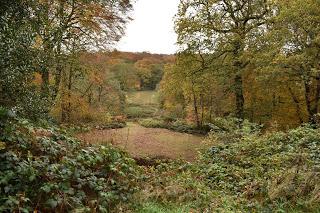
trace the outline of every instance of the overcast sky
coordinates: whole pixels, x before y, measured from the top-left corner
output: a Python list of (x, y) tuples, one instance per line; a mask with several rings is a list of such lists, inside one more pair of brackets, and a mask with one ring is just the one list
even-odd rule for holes
[(119, 43), (116, 48), (121, 51), (140, 52), (145, 51), (153, 53), (159, 53), (170, 54), (175, 53), (176, 49), (175, 45), (176, 39), (176, 35), (174, 31), (174, 27), (173, 18), (177, 12), (178, 8), (179, 0), (137, 0), (134, 6), (134, 10), (132, 16), (134, 20), (128, 24), (126, 34)]

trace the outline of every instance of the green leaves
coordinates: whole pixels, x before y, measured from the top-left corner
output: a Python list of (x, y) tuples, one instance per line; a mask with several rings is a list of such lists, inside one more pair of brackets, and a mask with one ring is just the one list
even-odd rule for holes
[(6, 144), (5, 143), (0, 141), (0, 151), (5, 149), (6, 148)]
[(51, 209), (55, 209), (58, 205), (58, 201), (53, 199), (50, 199), (46, 201), (46, 205), (48, 205)]
[[(319, 168), (320, 162), (319, 157), (320, 149), (320, 133), (319, 129), (314, 129), (307, 126), (303, 126), (296, 129), (291, 130), (286, 133), (280, 132), (275, 132), (263, 135), (253, 133), (240, 136), (235, 136), (232, 132), (226, 133), (229, 137), (211, 136), (219, 133), (212, 132), (210, 137), (206, 140), (216, 143), (203, 157), (202, 171), (213, 190), (221, 190), (225, 193), (232, 195), (236, 194), (252, 202), (258, 202), (262, 205), (269, 206), (273, 206), (282, 203), (284, 208), (291, 206), (302, 206), (310, 211), (319, 207), (319, 202), (314, 200), (314, 193), (317, 193), (319, 184), (316, 180), (320, 177)], [(234, 137), (238, 137), (235, 141)], [(313, 174), (312, 178), (309, 174)]]
[[(7, 142), (10, 137), (9, 145), (2, 148), (0, 155), (0, 210), (6, 211), (31, 210), (37, 209), (45, 212), (49, 210), (54, 211), (58, 208), (63, 211), (70, 211), (74, 209), (85, 207), (92, 197), (96, 199), (96, 205), (89, 207), (94, 209), (97, 206), (110, 210), (119, 203), (128, 200), (134, 192), (137, 186), (138, 170), (133, 160), (127, 157), (125, 153), (108, 146), (84, 146), (78, 141), (66, 135), (56, 127), (49, 126), (48, 129), (40, 128), (27, 121), (11, 122), (10, 127), (16, 130), (7, 132), (5, 138)], [(29, 148), (22, 149), (22, 145)]]

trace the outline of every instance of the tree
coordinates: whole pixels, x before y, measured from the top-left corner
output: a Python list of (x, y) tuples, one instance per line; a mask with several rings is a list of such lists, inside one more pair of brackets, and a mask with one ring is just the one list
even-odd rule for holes
[(51, 98), (54, 99), (57, 94), (62, 74), (62, 66), (63, 54), (67, 54), (68, 45), (72, 45), (72, 41), (75, 39), (79, 41), (81, 47), (87, 49), (98, 49), (107, 47), (122, 36), (124, 26), (130, 19), (127, 12), (132, 9), (131, 1), (125, 0), (100, 1), (94, 0), (40, 0), (29, 0), (34, 4), (29, 8), (34, 15), (30, 16), (30, 21), (33, 25), (35, 31), (37, 35), (39, 51), (39, 68), (42, 79), (42, 89), (44, 97), (49, 97), (50, 93), (50, 74), (53, 74), (55, 83), (53, 87), (53, 93)]
[(20, 0), (14, 1), (6, 0), (0, 2), (0, 105), (16, 109), (14, 110), (20, 113), (35, 112), (35, 116), (41, 111), (40, 107), (33, 111), (35, 101), (39, 103), (37, 99), (37, 94), (33, 87), (32, 83), (35, 70), (33, 64), (36, 53), (35, 49), (33, 48), (34, 44), (35, 34), (30, 24), (27, 20), (30, 15), (30, 11), (26, 8), (29, 6), (29, 2)]
[(121, 60), (116, 64), (112, 66), (111, 70), (114, 74), (116, 78), (119, 82), (122, 90), (127, 91), (131, 89), (138, 89), (140, 88), (136, 88), (139, 81), (136, 68), (135, 68), (133, 63), (126, 63), (125, 61)]
[[(273, 33), (281, 36), (277, 41), (278, 47), (280, 50), (275, 60), (276, 63), (281, 71), (286, 73), (291, 82), (295, 82), (296, 89), (289, 88), (292, 96), (297, 104), (297, 110), (301, 111), (300, 106), (303, 99), (308, 116), (307, 120), (314, 123), (315, 115), (319, 112), (320, 90), (320, 65), (319, 61), (320, 55), (320, 2), (312, 0), (295, 0), (291, 1), (279, 1), (278, 3), (279, 13), (273, 25)], [(303, 91), (296, 90), (303, 87)]]
[[(68, 67), (71, 58), (84, 50), (93, 50), (109, 47), (122, 36), (125, 25), (130, 19), (128, 12), (132, 9), (131, 1), (125, 0), (114, 0), (110, 1), (104, 0), (28, 0), (6, 1), (1, 1), (0, 16), (0, 67), (1, 71), (0, 76), (0, 104), (7, 106), (21, 112), (23, 111), (31, 116), (36, 116), (40, 113), (47, 114), (60, 91), (62, 76), (70, 75)], [(74, 45), (74, 41), (77, 41), (77, 46)], [(38, 76), (40, 76), (41, 81), (38, 81)]]
[(246, 57), (246, 53), (250, 52), (249, 43), (255, 39), (256, 35), (265, 29), (267, 20), (270, 16), (270, 6), (267, 0), (247, 0), (243, 1), (233, 0), (213, 0), (209, 1), (197, 0), (183, 0), (180, 4), (179, 11), (177, 15), (176, 26), (176, 30), (178, 34), (178, 41), (183, 51), (187, 51), (206, 56), (203, 60), (207, 60), (210, 62), (203, 62), (204, 68), (209, 69), (211, 64), (218, 63), (211, 71), (228, 72), (227, 76), (232, 79), (232, 83), (231, 87), (235, 96), (235, 109), (236, 117), (243, 119), (244, 115), (245, 98), (243, 88), (243, 74), (250, 63), (250, 59)]
[(140, 60), (139, 60), (135, 63), (135, 67), (137, 71), (137, 75), (139, 76), (140, 80), (140, 84), (143, 89), (148, 89), (152, 90), (156, 89), (157, 84), (159, 83), (161, 79), (163, 74), (162, 69), (163, 71), (163, 65), (162, 61), (154, 57), (146, 57)]

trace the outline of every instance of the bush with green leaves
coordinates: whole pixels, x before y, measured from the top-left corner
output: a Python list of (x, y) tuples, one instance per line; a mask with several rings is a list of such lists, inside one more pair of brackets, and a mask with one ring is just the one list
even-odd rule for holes
[(159, 161), (157, 165), (145, 168), (145, 175), (142, 188), (143, 193), (139, 193), (136, 199), (137, 199), (138, 203), (142, 205), (140, 208), (144, 209), (146, 204), (154, 204), (150, 207), (166, 207), (166, 212), (174, 212), (174, 208), (181, 209), (185, 209), (185, 211), (190, 212), (186, 209), (193, 209), (204, 210), (209, 206), (211, 199), (211, 190), (200, 177), (196, 165), (182, 161), (172, 161), (168, 160), (164, 162)]
[(130, 118), (141, 118), (152, 117), (156, 111), (157, 110), (151, 107), (145, 106), (129, 105), (124, 111), (127, 117)]
[(174, 131), (183, 133), (196, 134), (201, 134), (205, 135), (206, 134), (210, 131), (210, 127), (206, 125), (200, 128), (196, 127), (195, 125), (189, 124), (186, 122), (182, 120), (178, 120), (168, 121), (164, 119), (160, 118), (146, 118), (148, 119), (143, 119), (139, 121), (139, 124), (142, 126), (149, 128), (161, 128), (168, 129)]
[(20, 115), (35, 120), (39, 118), (47, 117), (46, 113), (49, 111), (49, 107), (52, 105), (52, 101), (44, 97), (39, 90), (33, 83), (35, 74), (35, 70), (40, 69), (34, 65), (39, 64), (39, 50), (35, 48), (36, 34), (30, 21), (30, 17), (33, 15), (30, 9), (33, 1), (17, 0), (13, 1), (9, 0), (2, 0), (0, 3), (0, 72), (0, 105), (5, 106), (14, 110)]
[(166, 124), (163, 120), (159, 119), (150, 118), (146, 118), (146, 119), (139, 120), (139, 124), (144, 127), (151, 128), (166, 128)]
[(214, 118), (210, 124), (208, 124), (213, 134), (211, 134), (211, 140), (214, 136), (216, 140), (221, 141), (232, 143), (232, 142), (236, 142), (240, 139), (246, 136), (260, 135), (263, 127), (264, 126), (253, 123), (252, 123), (247, 120), (243, 120), (232, 117), (216, 117), (218, 118)]
[[(298, 209), (302, 211), (315, 211), (320, 209), (320, 134), (320, 130), (312, 128), (309, 126), (304, 126), (289, 131), (285, 133), (281, 132), (268, 133), (264, 135), (254, 134), (243, 134), (235, 140), (229, 140), (228, 137), (217, 137), (216, 133), (212, 132), (207, 140), (215, 145), (208, 151), (203, 154), (200, 162), (201, 166), (200, 170), (207, 179), (209, 185), (212, 189), (238, 198), (240, 197), (246, 200), (244, 206), (249, 209), (270, 211), (278, 208), (287, 209)], [(259, 205), (261, 209), (257, 209)]]
[(8, 113), (1, 113), (0, 121), (7, 120), (0, 128), (0, 139), (2, 148), (0, 150), (0, 212), (32, 212), (36, 210), (44, 212), (60, 212), (77, 211), (86, 212), (90, 211), (109, 212), (117, 209), (118, 204), (129, 202), (137, 188), (137, 180), (139, 177), (139, 169), (136, 165), (133, 159), (129, 158), (125, 153), (114, 148), (106, 146), (85, 146), (80, 142), (68, 136), (66, 132), (56, 127), (44, 128), (40, 128), (30, 123), (26, 120), (18, 119), (6, 119)]

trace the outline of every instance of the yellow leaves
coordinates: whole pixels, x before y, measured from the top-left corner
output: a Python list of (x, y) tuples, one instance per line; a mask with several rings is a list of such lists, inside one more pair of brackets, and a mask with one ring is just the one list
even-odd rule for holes
[(50, 114), (57, 119), (60, 119), (62, 112), (63, 108), (67, 108), (64, 110), (67, 110), (70, 115), (70, 121), (76, 121), (84, 118), (88, 116), (89, 116), (90, 112), (89, 110), (90, 108), (88, 102), (84, 98), (77, 94), (71, 93), (72, 94), (68, 94), (62, 95), (51, 111)]
[(42, 5), (47, 5), (51, 2), (48, 0), (38, 0), (38, 3)]
[(0, 141), (0, 150), (4, 150), (6, 148), (6, 144), (5, 143)]
[(33, 48), (40, 49), (41, 48), (43, 44), (43, 40), (41, 36), (39, 35), (37, 35), (35, 39), (35, 44), (34, 42)]
[(112, 65), (110, 66), (122, 63), (124, 61), (121, 59), (116, 58), (114, 59), (113, 57), (112, 59), (108, 60), (108, 64)]
[(103, 83), (103, 78), (102, 74), (104, 74), (96, 70), (92, 71), (89, 74), (89, 81), (97, 85), (99, 85)]
[(34, 77), (33, 84), (37, 86), (40, 86), (42, 84), (42, 80), (41, 76), (37, 71), (34, 75)]
[(79, 20), (82, 26), (96, 32), (100, 32), (103, 30), (102, 25), (104, 25), (104, 23), (108, 23), (110, 24), (114, 22), (116, 20), (112, 10), (111, 9), (106, 7), (102, 4), (98, 3), (88, 3), (82, 5), (78, 12), (79, 14), (80, 19)]

